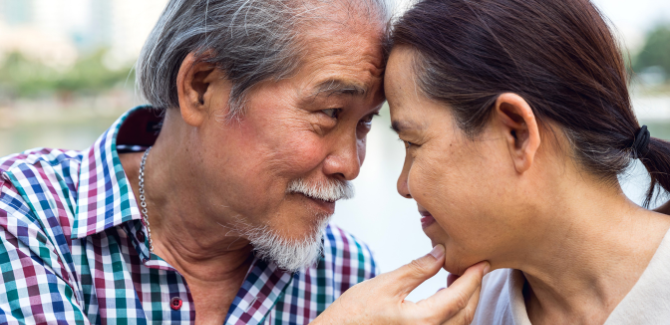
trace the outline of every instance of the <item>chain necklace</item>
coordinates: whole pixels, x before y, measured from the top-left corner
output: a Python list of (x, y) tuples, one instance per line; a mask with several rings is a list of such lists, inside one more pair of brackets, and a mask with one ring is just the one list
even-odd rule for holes
[(142, 217), (147, 229), (149, 246), (150, 253), (153, 253), (153, 246), (150, 226), (147, 209), (144, 185), (144, 171), (145, 167), (146, 159), (152, 147), (149, 147), (145, 152), (142, 158), (139, 171), (139, 194)]

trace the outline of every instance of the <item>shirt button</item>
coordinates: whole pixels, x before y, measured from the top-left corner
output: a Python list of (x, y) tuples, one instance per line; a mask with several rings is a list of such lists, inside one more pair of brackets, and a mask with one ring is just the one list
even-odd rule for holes
[(146, 237), (143, 231), (141, 230), (136, 232), (136, 237), (139, 242), (140, 240), (140, 243), (144, 243), (146, 238)]
[(170, 307), (174, 310), (178, 310), (182, 307), (182, 303), (183, 303), (182, 299), (178, 297), (173, 297), (170, 302)]

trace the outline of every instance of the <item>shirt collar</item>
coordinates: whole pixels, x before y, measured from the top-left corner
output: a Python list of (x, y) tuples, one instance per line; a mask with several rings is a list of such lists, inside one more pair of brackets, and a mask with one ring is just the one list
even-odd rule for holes
[[(269, 263), (258, 258), (254, 258), (250, 269), (230, 308), (224, 324), (247, 325), (253, 325), (262, 324), (269, 313), (284, 293), (289, 284), (293, 281), (293, 273), (286, 272), (278, 268), (275, 263)], [(319, 263), (324, 263), (322, 259)]]
[(80, 168), (79, 183), (77, 190), (77, 206), (73, 225), (72, 238), (80, 238), (101, 232), (109, 228), (114, 227), (131, 220), (141, 220), (141, 215), (129, 182), (121, 164), (117, 151), (118, 147), (133, 148), (137, 151), (142, 148), (153, 145), (158, 135), (161, 119), (157, 111), (148, 106), (139, 106), (132, 109), (123, 115), (105, 132), (99, 137), (92, 147), (84, 151)]

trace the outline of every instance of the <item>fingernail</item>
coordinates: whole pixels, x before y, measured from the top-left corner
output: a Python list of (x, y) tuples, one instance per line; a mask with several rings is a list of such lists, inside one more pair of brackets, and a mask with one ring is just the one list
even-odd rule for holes
[(436, 245), (431, 251), (431, 252), (428, 254), (432, 256), (437, 260), (438, 260), (444, 256), (444, 252), (445, 252), (444, 246), (440, 245)]
[(489, 263), (487, 262), (484, 267), (484, 275), (488, 274), (490, 270), (491, 267)]

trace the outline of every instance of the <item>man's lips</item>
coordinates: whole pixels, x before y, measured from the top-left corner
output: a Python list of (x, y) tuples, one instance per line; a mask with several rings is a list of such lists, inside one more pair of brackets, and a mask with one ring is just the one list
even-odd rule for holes
[(331, 215), (334, 213), (335, 207), (335, 202), (337, 201), (327, 201), (315, 198), (305, 195), (301, 193), (295, 193), (303, 196), (314, 203), (322, 210)]
[(421, 215), (422, 216), (420, 220), (421, 222), (422, 228), (426, 228), (433, 224), (435, 221), (434, 217), (427, 211), (419, 211)]

